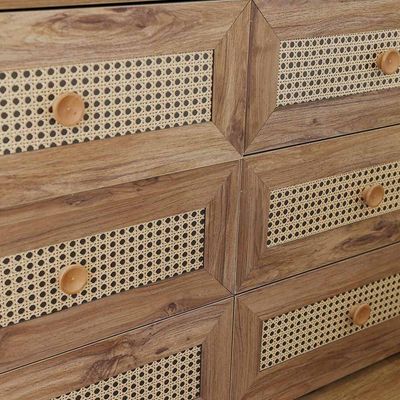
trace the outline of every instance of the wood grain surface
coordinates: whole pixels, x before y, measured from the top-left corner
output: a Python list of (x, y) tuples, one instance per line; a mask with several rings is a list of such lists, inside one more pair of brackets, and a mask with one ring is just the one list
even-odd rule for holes
[(248, 57), (251, 1), (249, 2), (242, 12), (237, 18), (234, 23), (215, 49), (214, 54), (213, 101), (212, 99), (213, 111), (212, 121), (234, 146), (238, 152), (243, 153), (244, 149), (244, 141), (246, 117), (247, 81)]
[(369, 253), (293, 278), (238, 296), (236, 300), (232, 390), (234, 400), (290, 400), (298, 397), (400, 351), (400, 316), (342, 339), (325, 345), (314, 350), (262, 371), (259, 370), (262, 321), (352, 289), (365, 284), (400, 272), (397, 254), (400, 250), (400, 244)]
[(335, 400), (339, 399), (344, 400), (398, 400), (400, 391), (400, 381), (399, 377), (400, 365), (400, 354), (395, 355), (373, 365), (330, 384), (318, 390), (300, 398), (297, 400)]
[(55, 148), (0, 157), (0, 210), (44, 200), (131, 182), (239, 159), (241, 157), (212, 123), (208, 123), (152, 132), (141, 135), (133, 135)]
[[(0, 10), (17, 10), (33, 8), (63, 7), (83, 6), (90, 5), (92, 6), (105, 4), (128, 3), (133, 3), (131, 4), (140, 3), (153, 2), (154, 0), (90, 0), (0, 0)], [(196, 1), (198, 0), (191, 0)]]
[(397, 29), (400, 23), (400, 14), (392, 12), (397, 6), (397, 0), (310, 0), (298, 1), (276, 0), (255, 0), (252, 20), (249, 75), (250, 79), (248, 107), (248, 120), (245, 144), (245, 154), (249, 154), (334, 137), (390, 126), (400, 122), (400, 113), (397, 102), (400, 89), (389, 89), (319, 101), (306, 102), (302, 104), (276, 107), (276, 95), (278, 80), (279, 46), (280, 42), (295, 39), (337, 35), (342, 35), (379, 30)]
[(29, 67), (50, 66), (54, 64), (73, 63), (129, 58), (133, 57), (215, 49), (246, 4), (249, 0), (224, 0), (226, 1), (158, 4), (131, 6), (101, 7), (47, 10), (41, 11), (6, 12), (0, 13), (0, 47), (2, 56), (0, 60), (0, 70)]
[[(219, 300), (230, 295), (228, 289), (233, 291), (237, 250), (237, 231), (239, 204), (240, 169), (237, 161), (131, 183), (49, 200), (5, 210), (0, 212), (0, 257), (6, 256), (46, 246), (173, 215), (200, 208), (206, 208), (204, 271), (184, 275), (127, 292), (36, 319), (0, 329), (0, 348), (2, 355), (0, 362), (0, 372), (62, 352), (144, 324)], [(106, 314), (102, 313), (102, 309), (108, 310)]]
[(275, 189), (299, 184), (385, 163), (399, 161), (400, 135), (400, 128), (396, 126), (387, 128), (290, 148), (248, 157), (243, 162), (242, 188), (237, 281), (237, 290), (244, 290), (275, 281), (377, 248), (400, 241), (400, 211), (395, 211), (272, 247), (267, 248), (267, 223), (270, 192)]
[(47, 400), (99, 381), (197, 345), (202, 345), (201, 393), (204, 400), (228, 400), (230, 371), (232, 329), (231, 329), (233, 310), (231, 299), (192, 312), (100, 341), (92, 345), (83, 347), (46, 360), (23, 367), (0, 375), (0, 392), (5, 400)]

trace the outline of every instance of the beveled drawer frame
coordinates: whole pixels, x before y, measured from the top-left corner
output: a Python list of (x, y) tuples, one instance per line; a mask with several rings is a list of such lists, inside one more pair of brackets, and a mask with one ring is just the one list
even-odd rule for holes
[(245, 158), (243, 165), (237, 280), (237, 290), (241, 291), (279, 280), (383, 246), (400, 241), (400, 211), (395, 211), (272, 247), (267, 247), (267, 225), (270, 193), (275, 189), (290, 186), (355, 170), (399, 160), (400, 130), (397, 126), (378, 130), (291, 148)]
[(400, 89), (393, 89), (300, 104), (277, 108), (276, 103), (280, 42), (292, 39), (348, 34), (385, 29), (397, 29), (400, 25), (400, 16), (393, 12), (397, 4), (395, 0), (378, 0), (349, 1), (333, 0), (328, 2), (310, 0), (287, 3), (280, 0), (254, 0), (252, 7), (251, 45), (249, 52), (249, 71), (248, 118), (245, 145), (245, 154), (252, 153), (262, 150), (278, 148), (396, 124), (400, 122), (400, 115), (397, 105)]
[(104, 298), (45, 316), (0, 329), (0, 346), (3, 350), (0, 365), (1, 372), (63, 352), (139, 326), (169, 317), (231, 296), (233, 290), (235, 273), (240, 179), (240, 161), (221, 164), (87, 192), (8, 209), (0, 212), (0, 257), (92, 234), (118, 228), (201, 208), (206, 208), (204, 265), (202, 269)]
[(0, 157), (0, 208), (13, 206), (97, 188), (131, 182), (134, 175), (141, 174), (141, 180), (158, 160), (165, 161), (163, 174), (172, 162), (179, 163), (179, 169), (196, 168), (196, 160), (201, 150), (206, 152), (211, 143), (219, 150), (218, 158), (233, 152), (237, 154), (243, 151), (247, 82), (247, 70), (250, 21), (250, 0), (224, 0), (201, 2), (102, 7), (71, 8), (35, 11), (1, 12), (0, 19), (3, 34), (0, 70), (8, 70), (17, 68), (50, 66), (55, 62), (59, 64), (123, 59), (181, 52), (214, 50), (212, 121), (208, 122), (113, 138)]
[(400, 251), (400, 244), (395, 245), (361, 255), (309, 273), (238, 296), (236, 302), (233, 361), (232, 399), (261, 400), (281, 400), (293, 399), (400, 351), (400, 316), (389, 320), (291, 359), (273, 367), (260, 371), (261, 337), (263, 321), (352, 289), (393, 274), (398, 274), (400, 270), (398, 255)]
[(0, 393), (8, 400), (48, 400), (119, 374), (194, 346), (202, 345), (201, 376), (201, 400), (229, 400), (230, 369), (231, 357), (233, 303), (231, 299), (154, 324), (143, 327), (63, 354), (4, 374), (0, 374)]

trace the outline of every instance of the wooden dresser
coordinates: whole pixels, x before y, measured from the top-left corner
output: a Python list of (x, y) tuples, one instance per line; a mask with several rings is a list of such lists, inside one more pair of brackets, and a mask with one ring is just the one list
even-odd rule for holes
[(229, 0), (182, 2), (95, 0), (0, 0), (0, 400), (293, 400), (400, 351), (400, 13), (397, 0)]

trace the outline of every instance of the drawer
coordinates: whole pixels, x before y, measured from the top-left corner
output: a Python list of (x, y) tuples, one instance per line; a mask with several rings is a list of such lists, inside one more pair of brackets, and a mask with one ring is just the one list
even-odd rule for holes
[(192, 400), (196, 399), (219, 400), (229, 400), (230, 359), (231, 355), (232, 301), (226, 301), (152, 325), (137, 329), (55, 357), (0, 375), (0, 394), (10, 400), (76, 400), (81, 399), (113, 400), (139, 399)]
[(133, 136), (147, 137), (155, 145), (166, 136), (173, 135), (177, 145), (186, 138), (182, 135), (189, 129), (192, 135), (203, 134), (205, 125), (208, 135), (217, 133), (240, 150), (244, 126), (249, 9), (243, 0), (208, 3), (151, 5), (11, 12), (0, 15), (3, 59), (0, 63), (0, 124), (1, 130), (0, 155), (4, 156), (86, 142), (102, 141), (104, 146), (113, 145), (107, 139), (118, 137)]
[(398, 260), (400, 244), (394, 245), (343, 261), (331, 266), (274, 284), (239, 296), (236, 305), (235, 317), (233, 363), (233, 399), (257, 399), (290, 400), (400, 351), (400, 268)]
[(343, 1), (309, 0), (298, 2), (284, 2), (280, 0), (255, 0), (252, 13), (253, 27), (252, 31), (249, 75), (253, 77), (249, 84), (249, 109), (245, 148), (247, 153), (276, 148), (398, 124), (400, 117), (397, 101), (400, 91), (400, 73), (398, 67), (400, 63), (400, 16), (392, 11), (398, 6), (396, 0), (357, 0)]
[(236, 258), (239, 167), (234, 163), (220, 165), (74, 195), (7, 210), (0, 217), (0, 289), (2, 296), (0, 307), (0, 333), (3, 349), (0, 364), (0, 372), (90, 343), (94, 341), (228, 297), (232, 289)]
[(247, 158), (244, 163), (243, 190), (241, 210), (238, 285), (240, 290), (281, 279), (395, 242), (400, 240), (400, 165), (399, 160), (400, 130), (397, 126), (379, 130), (276, 151)]

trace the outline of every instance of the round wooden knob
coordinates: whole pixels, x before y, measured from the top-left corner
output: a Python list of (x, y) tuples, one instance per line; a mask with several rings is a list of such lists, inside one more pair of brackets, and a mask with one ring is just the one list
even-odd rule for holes
[(362, 198), (365, 203), (366, 204), (370, 207), (375, 208), (379, 206), (382, 202), (384, 199), (385, 194), (385, 190), (383, 186), (381, 185), (376, 185), (372, 186), (369, 186), (364, 189), (362, 194)]
[(388, 75), (393, 74), (397, 72), (400, 66), (400, 54), (398, 50), (394, 49), (389, 49), (379, 54), (376, 62), (378, 67), (384, 74)]
[(88, 273), (86, 268), (80, 265), (74, 264), (62, 269), (59, 276), (59, 282), (60, 290), (66, 294), (77, 294), (83, 290), (86, 285), (88, 281)]
[(74, 92), (69, 92), (60, 95), (56, 98), (53, 104), (53, 113), (55, 118), (57, 122), (67, 127), (71, 127), (79, 124), (83, 117), (84, 116), (85, 108), (84, 102), (80, 95)]
[(354, 324), (361, 326), (365, 324), (369, 319), (371, 314), (371, 309), (369, 305), (367, 304), (358, 304), (353, 306), (350, 310), (349, 314)]

